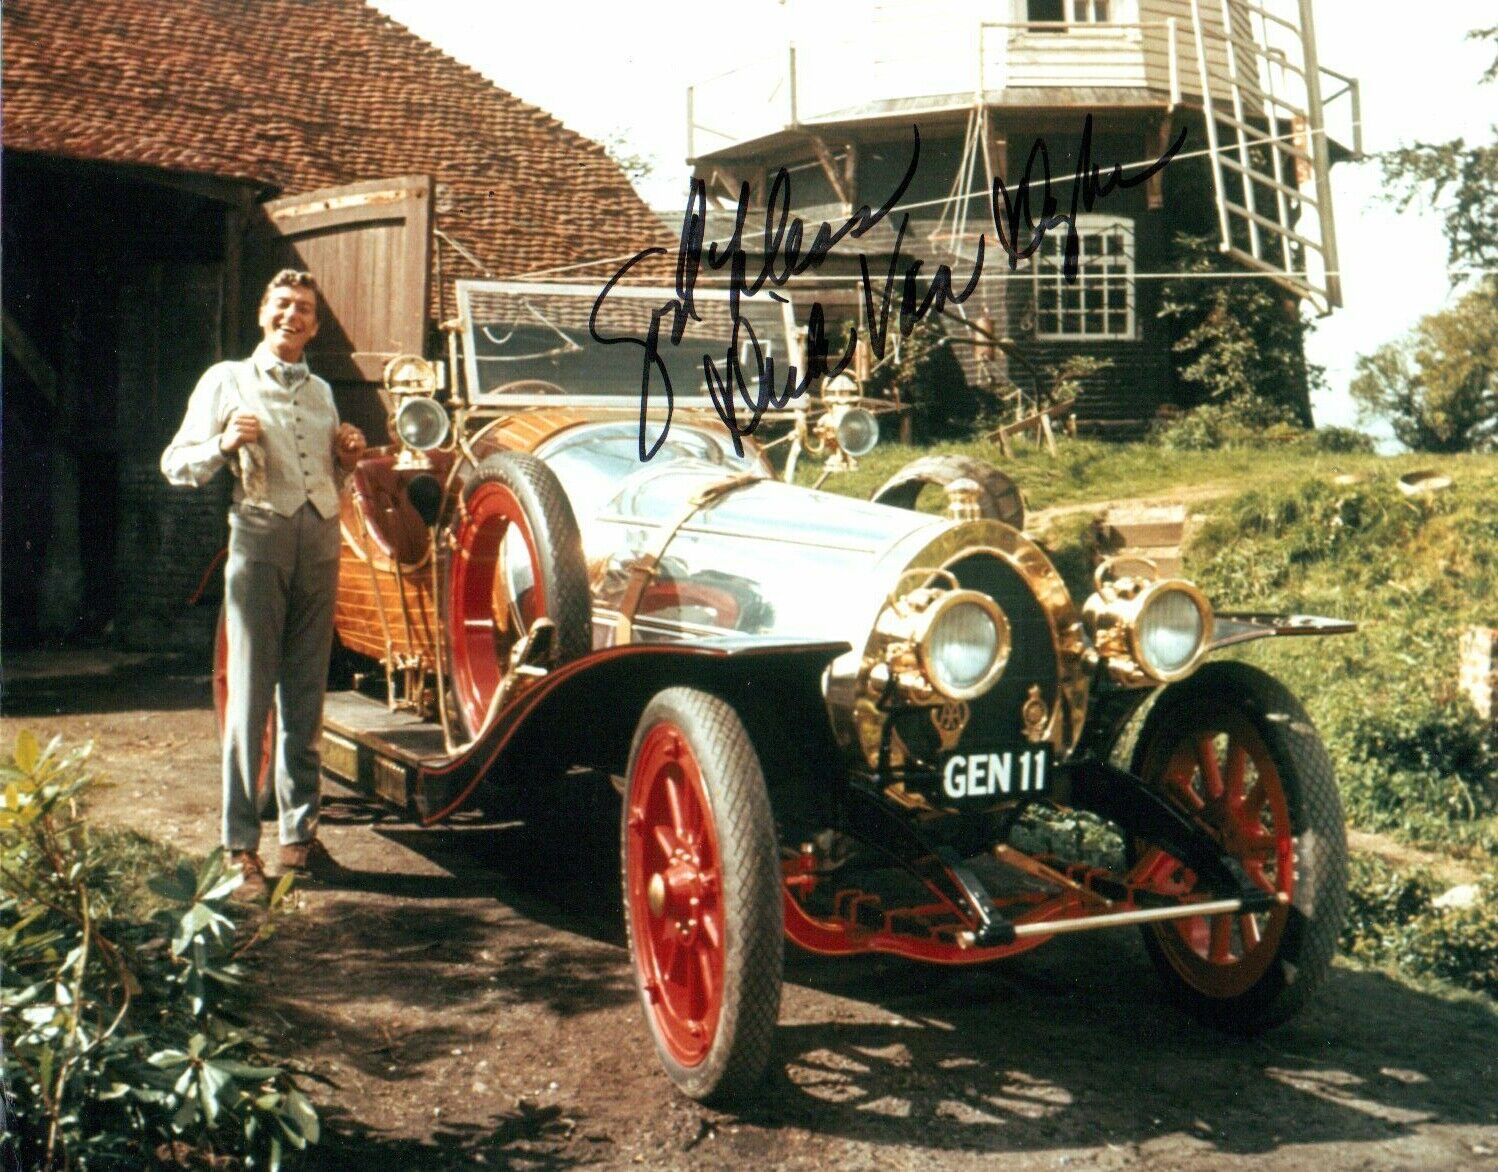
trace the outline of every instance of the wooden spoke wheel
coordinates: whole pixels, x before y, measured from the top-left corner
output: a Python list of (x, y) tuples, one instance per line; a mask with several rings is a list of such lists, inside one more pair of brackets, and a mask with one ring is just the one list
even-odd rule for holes
[(543, 462), (527, 454), (503, 451), (484, 458), (464, 487), (464, 508), (458, 520), (445, 594), (445, 623), (457, 712), (470, 737), (479, 733), (496, 690), (510, 667), (510, 654), (538, 617), (549, 617), (557, 626), (557, 663), (586, 654), (591, 644), (589, 587), (577, 524), (560, 483)]
[[(1282, 1022), (1299, 1009), (1324, 977), (1334, 953), (1345, 908), (1346, 858), (1345, 832), (1330, 761), (1308, 717), (1287, 690), (1265, 674), (1241, 664), (1217, 662), (1165, 692), (1146, 722), (1135, 757), (1135, 772), (1203, 826), (1255, 885), (1288, 899), (1267, 912), (1198, 917), (1146, 926), (1143, 934), (1152, 959), (1174, 996), (1211, 1023), (1240, 1032), (1255, 1032)], [(1159, 849), (1136, 848), (1135, 877), (1159, 892), (1184, 895), (1196, 887), (1195, 875)]]
[(674, 688), (656, 695), (642, 716), (633, 742), (623, 811), (622, 862), (625, 912), (637, 984), (657, 1052), (670, 1078), (686, 1095), (706, 1101), (731, 1101), (752, 1089), (762, 1078), (769, 1059), (780, 999), (783, 945), (777, 845), (771, 809), (759, 761), (741, 719), (723, 699), (690, 688)]
[[(274, 765), (277, 737), (277, 711), (273, 700), (262, 739), (259, 769), (256, 780), (256, 801), (262, 821), (275, 819), (278, 813), (274, 789)], [(216, 725), (221, 744), (224, 738), (228, 695), (228, 643), (226, 611), (221, 606), (215, 634), (212, 686)]]

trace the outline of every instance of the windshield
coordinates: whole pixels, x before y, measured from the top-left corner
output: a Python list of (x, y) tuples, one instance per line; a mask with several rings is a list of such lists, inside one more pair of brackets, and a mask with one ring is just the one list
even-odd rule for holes
[[(711, 409), (702, 359), (709, 355), (721, 373), (735, 334), (724, 291), (699, 288), (694, 295), (694, 316), (688, 321), (679, 345), (670, 342), (675, 294), (672, 289), (617, 286), (600, 305), (598, 286), (459, 280), (456, 284), (464, 333), (465, 375), (471, 400), (484, 405), (527, 405), (530, 395), (547, 404), (637, 405), (640, 401), (644, 350), (639, 344), (600, 344), (589, 329), (591, 316), (601, 337), (645, 340), (655, 315), (660, 319), (659, 357), (666, 373), (652, 369), (651, 405), (664, 410), (667, 375), (676, 407)], [(752, 379), (758, 372), (751, 336), (764, 359), (774, 359), (778, 382), (788, 362), (796, 362), (789, 344), (795, 333), (792, 304), (763, 297), (740, 299), (739, 358)], [(537, 380), (561, 390), (534, 387)]]

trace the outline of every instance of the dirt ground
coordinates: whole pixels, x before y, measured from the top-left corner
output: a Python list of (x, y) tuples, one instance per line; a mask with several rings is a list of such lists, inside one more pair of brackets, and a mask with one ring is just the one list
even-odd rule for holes
[[(1260, 1041), (1231, 1040), (1194, 1025), (1163, 1003), (1136, 935), (1126, 931), (1061, 938), (1025, 958), (977, 970), (937, 970), (885, 959), (832, 962), (790, 959), (773, 1075), (759, 1100), (736, 1115), (705, 1109), (675, 1094), (653, 1058), (623, 945), (610, 791), (581, 793), (551, 831), (464, 824), (424, 831), (330, 784), (323, 833), (336, 857), (358, 872), (344, 889), (312, 889), (261, 955), (259, 1024), (286, 1060), (307, 1071), (328, 1132), (308, 1166), (344, 1170), (594, 1166), (892, 1169), (977, 1166), (1111, 1168), (1498, 1168), (1498, 1017), (1483, 1003), (1442, 999), (1377, 974), (1339, 966), (1311, 1010)], [(8, 657), (0, 732), (7, 745), (20, 727), (96, 743), (95, 763), (114, 783), (96, 802), (97, 816), (203, 852), (215, 843), (217, 754), (205, 664), (104, 654), (56, 653)]]

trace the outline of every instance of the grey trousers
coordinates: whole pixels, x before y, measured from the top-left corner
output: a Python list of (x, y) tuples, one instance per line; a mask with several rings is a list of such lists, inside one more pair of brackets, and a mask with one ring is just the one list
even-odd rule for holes
[(279, 837), (282, 844), (304, 843), (315, 836), (319, 807), (320, 757), (318, 745), (332, 636), (340, 538), (338, 518), (324, 519), (307, 503), (290, 518), (262, 509), (235, 506), (230, 512), (230, 537), (225, 582), (228, 651), (227, 691), (222, 768), (224, 845), (231, 850), (257, 850), (261, 829), (255, 791), (260, 769), (262, 741), (273, 698), (279, 706), (279, 730), (275, 751), (275, 787), (279, 810)]

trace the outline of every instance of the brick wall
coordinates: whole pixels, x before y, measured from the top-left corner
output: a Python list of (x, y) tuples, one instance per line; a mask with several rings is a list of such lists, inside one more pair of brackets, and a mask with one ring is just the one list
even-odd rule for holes
[(116, 641), (128, 648), (210, 651), (221, 591), (221, 573), (215, 570), (205, 602), (190, 609), (185, 603), (227, 538), (226, 512), (232, 486), (226, 473), (202, 489), (173, 488), (159, 471), (159, 456), (179, 425), (196, 378), (220, 356), (221, 270), (217, 264), (143, 266), (122, 286), (120, 298), (119, 425), (122, 437), (115, 564), (118, 605), (115, 624)]

